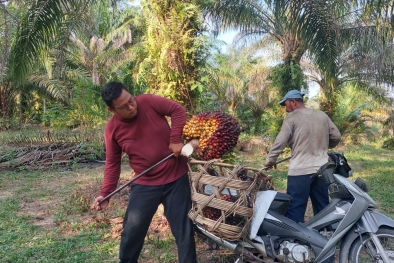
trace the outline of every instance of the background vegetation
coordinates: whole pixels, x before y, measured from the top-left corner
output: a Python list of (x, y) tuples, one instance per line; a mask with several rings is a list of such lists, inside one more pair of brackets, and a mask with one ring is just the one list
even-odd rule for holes
[[(218, 1), (200, 0), (176, 1), (141, 0), (133, 5), (133, 1), (77, 0), (0, 1), (1, 36), (0, 41), (0, 124), (1, 130), (18, 129), (35, 126), (44, 127), (48, 130), (61, 129), (100, 129), (109, 117), (100, 98), (100, 88), (110, 80), (124, 81), (132, 94), (156, 93), (178, 101), (184, 105), (190, 114), (212, 109), (225, 111), (239, 119), (246, 134), (275, 137), (285, 113), (276, 103), (288, 90), (297, 89), (317, 95), (309, 100), (311, 106), (325, 111), (351, 140), (368, 135), (388, 138), (387, 148), (392, 138), (392, 92), (394, 77), (394, 57), (393, 46), (394, 26), (392, 1), (314, 1), (222, 0)], [(231, 46), (226, 47), (214, 37), (230, 30), (238, 32)]]

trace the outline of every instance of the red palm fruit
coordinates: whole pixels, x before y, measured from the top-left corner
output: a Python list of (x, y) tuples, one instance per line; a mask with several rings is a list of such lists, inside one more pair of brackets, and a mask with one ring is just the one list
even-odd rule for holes
[(188, 140), (193, 139), (199, 139), (199, 148), (198, 157), (205, 160), (209, 160), (213, 158), (221, 158), (226, 153), (234, 148), (238, 140), (238, 137), (240, 133), (240, 126), (237, 120), (224, 112), (218, 111), (207, 111), (194, 116), (188, 121), (184, 127), (183, 132), (184, 137)]

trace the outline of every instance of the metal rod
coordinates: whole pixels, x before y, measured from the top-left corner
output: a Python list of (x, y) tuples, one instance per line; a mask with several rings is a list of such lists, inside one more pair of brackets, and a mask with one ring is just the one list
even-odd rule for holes
[(174, 156), (174, 153), (173, 153), (168, 156), (144, 171), (137, 176), (132, 179), (125, 184), (121, 186), (111, 193), (99, 201), (99, 205), (106, 200), (107, 200), (114, 195), (119, 192), (127, 186), (134, 182), (136, 180), (150, 171), (162, 163)]
[[(264, 167), (260, 169), (258, 168), (249, 167), (245, 166), (244, 168), (251, 171), (261, 172), (261, 171), (266, 169), (268, 167)], [(192, 164), (204, 164), (207, 162), (205, 161), (192, 159), (192, 160), (189, 161), (191, 165)], [(218, 162), (220, 163), (217, 164), (223, 167), (226, 167), (233, 168), (237, 166), (237, 165), (230, 164)], [(276, 164), (289, 160), (291, 157), (292, 156), (285, 158), (277, 162), (276, 163)]]
[[(276, 162), (275, 164), (278, 164), (285, 161), (289, 160), (292, 156), (290, 156), (288, 157)], [(269, 167), (262, 167), (262, 168), (258, 170), (261, 171), (268, 169), (267, 168)]]
[(237, 243), (229, 241), (226, 240), (217, 236), (209, 231), (205, 229), (201, 226), (200, 225), (195, 223), (194, 228), (195, 226), (195, 231), (200, 233), (206, 237), (213, 241), (217, 244), (223, 247), (224, 247), (234, 253), (237, 247)]
[[(224, 167), (233, 168), (237, 166), (237, 165), (230, 164), (224, 163), (222, 163), (218, 160), (220, 162), (216, 163), (220, 166)], [(192, 159), (192, 160), (189, 161), (190, 164), (204, 164), (207, 162), (205, 161)], [(253, 171), (259, 171), (259, 169), (251, 167), (244, 167), (245, 169)]]

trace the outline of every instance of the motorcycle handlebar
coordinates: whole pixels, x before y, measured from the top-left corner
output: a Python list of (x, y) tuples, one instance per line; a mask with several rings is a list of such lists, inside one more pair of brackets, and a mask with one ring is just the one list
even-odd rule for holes
[(317, 178), (315, 177), (319, 177), (322, 175), (317, 173), (316, 173), (314, 174), (313, 174), (309, 177), (312, 179)]

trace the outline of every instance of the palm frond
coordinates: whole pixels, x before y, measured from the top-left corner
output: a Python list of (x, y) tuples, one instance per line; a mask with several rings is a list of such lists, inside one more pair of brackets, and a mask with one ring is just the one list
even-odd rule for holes
[(78, 24), (78, 20), (86, 14), (86, 8), (95, 0), (37, 0), (31, 6), (26, 16), (22, 18), (18, 28), (18, 32), (16, 40), (12, 47), (10, 58), (12, 62), (11, 65), (11, 71), (15, 80), (19, 81), (23, 81), (27, 76), (39, 54), (43, 50), (47, 50), (56, 37), (57, 34), (65, 29), (69, 29)]
[(290, 17), (292, 25), (295, 26), (305, 42), (310, 52), (314, 54), (316, 63), (322, 70), (327, 72), (332, 75), (336, 74), (337, 69), (336, 64), (340, 50), (338, 38), (338, 34), (340, 26), (335, 18), (332, 2), (330, 1), (315, 0), (317, 1), (288, 1), (288, 7), (291, 13)]
[(80, 69), (72, 69), (64, 66), (61, 74), (58, 78), (54, 79), (48, 78), (47, 74), (43, 72), (37, 72), (29, 76), (27, 80), (27, 84), (29, 85), (30, 91), (35, 91), (39, 94), (50, 98), (62, 101), (66, 101), (69, 99), (68, 95), (69, 89), (70, 91), (69, 84), (71, 82), (75, 83), (82, 82), (89, 83), (90, 77), (86, 72)]
[(216, 32), (223, 31), (230, 29), (237, 28), (244, 32), (251, 32), (259, 28), (261, 34), (270, 33), (274, 33), (273, 23), (274, 25), (274, 18), (270, 9), (265, 3), (265, 1), (241, 0), (237, 1), (231, 0), (220, 0), (215, 2), (210, 6), (204, 8), (207, 14), (213, 22), (216, 28)]

